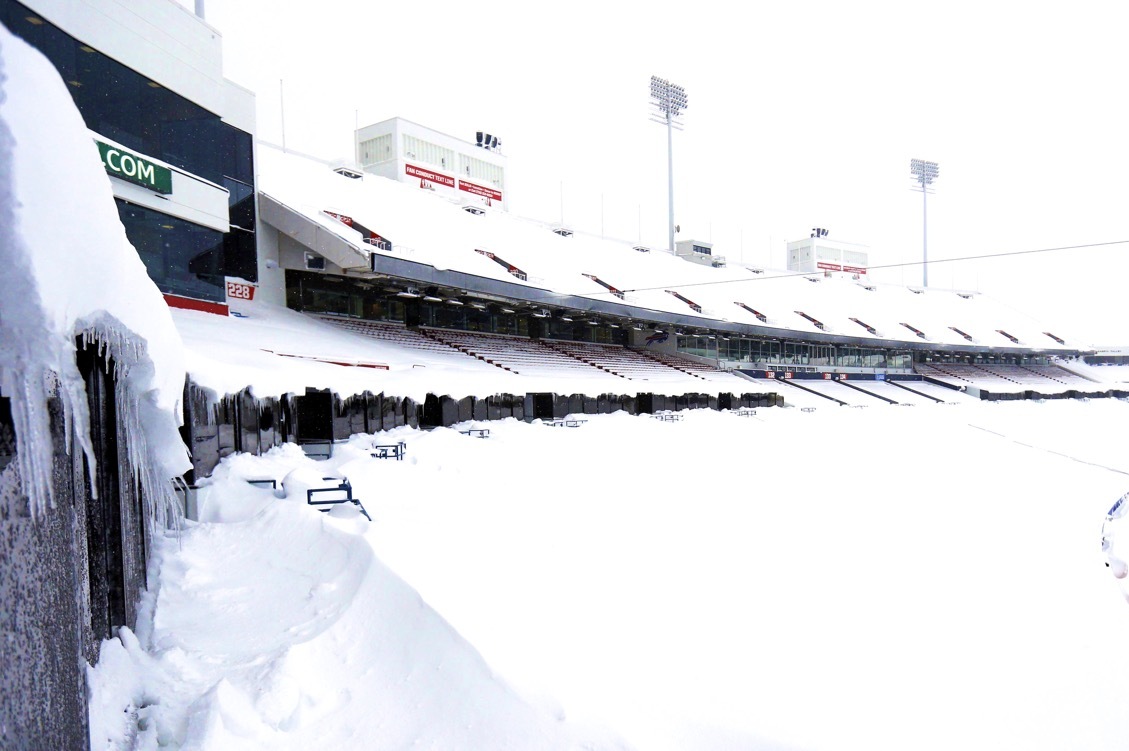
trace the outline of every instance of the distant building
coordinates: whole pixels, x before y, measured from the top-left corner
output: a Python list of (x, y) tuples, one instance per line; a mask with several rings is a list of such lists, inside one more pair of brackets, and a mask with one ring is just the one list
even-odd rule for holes
[(830, 240), (825, 237), (813, 237), (787, 243), (787, 270), (804, 273), (827, 272), (841, 272), (851, 274), (866, 274), (869, 263), (866, 246)]
[(418, 186), (422, 189), (431, 190), (472, 206), (482, 205), (504, 209), (508, 207), (505, 180), (506, 158), (499, 152), (500, 142), (497, 137), (485, 132), (476, 132), (474, 141), (462, 140), (400, 118), (393, 118), (356, 130), (355, 141), (357, 162), (366, 172)]

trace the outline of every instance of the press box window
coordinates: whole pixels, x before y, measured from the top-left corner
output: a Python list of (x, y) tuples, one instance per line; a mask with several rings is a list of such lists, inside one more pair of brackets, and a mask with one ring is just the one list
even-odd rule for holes
[(116, 199), (119, 215), (129, 240), (145, 265), (151, 279), (163, 293), (217, 302), (225, 301), (224, 272), (224, 235), (220, 232)]

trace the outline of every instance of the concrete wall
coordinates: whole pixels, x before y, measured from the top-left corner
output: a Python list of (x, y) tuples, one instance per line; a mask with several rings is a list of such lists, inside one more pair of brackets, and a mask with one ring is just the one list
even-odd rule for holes
[(84, 661), (97, 658), (97, 646), (90, 629), (86, 548), (86, 499), (73, 493), (75, 462), (62, 451), (64, 434), (60, 410), (52, 404), (52, 431), (56, 446), (54, 466), (56, 508), (43, 519), (31, 518), (27, 497), (21, 493), (17, 462), (13, 461), (0, 472), (0, 666), (0, 749), (80, 749), (88, 747)]

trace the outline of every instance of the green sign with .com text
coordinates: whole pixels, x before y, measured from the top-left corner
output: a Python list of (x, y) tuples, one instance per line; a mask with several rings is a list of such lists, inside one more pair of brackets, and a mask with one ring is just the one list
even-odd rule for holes
[(156, 164), (138, 155), (118, 147), (96, 140), (102, 162), (108, 174), (149, 189), (161, 194), (172, 194), (172, 173), (170, 169)]

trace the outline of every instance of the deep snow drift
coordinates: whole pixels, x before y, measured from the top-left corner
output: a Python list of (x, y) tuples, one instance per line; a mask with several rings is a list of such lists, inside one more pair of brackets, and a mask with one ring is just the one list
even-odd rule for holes
[(129, 448), (154, 512), (160, 515), (173, 498), (167, 480), (189, 469), (187, 454), (177, 432), (184, 379), (184, 353), (166, 304), (128, 240), (115, 208), (111, 187), (92, 139), (56, 70), (41, 54), (0, 26), (0, 268), (0, 391), (12, 398), (21, 479), (34, 511), (42, 514), (50, 502), (50, 443), (46, 407), (48, 373), (59, 377), (61, 397), (78, 438), (88, 446), (87, 409), (83, 384), (75, 363), (75, 337), (97, 338), (118, 367), (120, 415), (132, 438)]
[[(761, 409), (753, 419), (703, 409), (674, 424), (622, 414), (594, 416), (574, 430), (510, 421), (489, 424), (485, 441), (442, 428), (427, 432), (403, 428), (379, 437), (408, 442), (405, 462), (372, 459), (359, 435), (327, 462), (313, 462), (290, 445), (263, 458), (237, 456), (223, 462), (201, 503), (203, 523), (188, 526), (181, 546), (162, 544), (149, 620), (125, 649), (109, 641), (94, 675), (96, 749), (139, 701), (151, 734), (184, 748), (615, 748), (619, 738), (638, 749), (1123, 749), (1129, 735), (1127, 605), (1099, 552), (1102, 515), (1129, 484), (1123, 401), (1080, 402), (994, 403), (819, 410)], [(245, 482), (245, 478), (283, 478), (294, 470), (348, 476), (374, 522), (341, 509), (333, 517)]]

